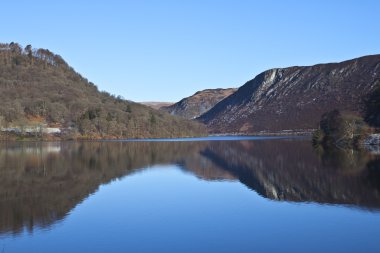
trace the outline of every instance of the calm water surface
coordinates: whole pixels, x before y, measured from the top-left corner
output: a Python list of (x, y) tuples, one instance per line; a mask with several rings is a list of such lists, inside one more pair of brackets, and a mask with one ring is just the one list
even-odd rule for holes
[(39, 143), (0, 143), (0, 252), (380, 252), (380, 156), (362, 151), (313, 149), (309, 140), (282, 138), (213, 137), (200, 139), (133, 141)]

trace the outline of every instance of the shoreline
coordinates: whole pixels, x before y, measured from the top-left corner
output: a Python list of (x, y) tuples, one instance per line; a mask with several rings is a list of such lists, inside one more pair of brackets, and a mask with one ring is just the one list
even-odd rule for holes
[(232, 134), (225, 133), (227, 134), (212, 134), (205, 136), (195, 136), (173, 137), (158, 137), (136, 138), (82, 138), (68, 139), (53, 137), (55, 138), (40, 138), (26, 137), (22, 139), (12, 138), (4, 139), (0, 137), (0, 142), (67, 142), (65, 141), (81, 142), (94, 141), (107, 142), (130, 141), (130, 142), (161, 141), (196, 141), (219, 140), (235, 140), (239, 139), (246, 140), (274, 139), (297, 138), (308, 137), (312, 134), (301, 133), (303, 134), (291, 133), (271, 133), (249, 134), (240, 134), (236, 133)]

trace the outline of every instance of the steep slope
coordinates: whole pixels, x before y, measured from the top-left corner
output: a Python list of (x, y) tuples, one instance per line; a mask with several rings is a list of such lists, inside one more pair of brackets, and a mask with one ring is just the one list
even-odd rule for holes
[(233, 94), (222, 101), (200, 117), (200, 121), (204, 122), (213, 132), (220, 133), (232, 132), (249, 133), (260, 131), (275, 131), (301, 129), (312, 129), (317, 127), (320, 116), (324, 113), (333, 109), (345, 110), (362, 113), (363, 99), (374, 89), (376, 82), (380, 77), (380, 55), (371, 55), (339, 63), (319, 64), (314, 66), (281, 68), (268, 70), (260, 74), (240, 88)]
[(126, 100), (121, 97), (116, 97), (106, 92), (100, 92), (95, 85), (74, 71), (60, 56), (56, 55), (45, 49), (32, 49), (30, 45), (23, 49), (16, 43), (0, 44), (0, 134), (12, 132), (18, 135), (31, 135), (35, 136), (42, 135), (48, 127), (54, 127), (56, 134), (66, 138), (115, 138), (138, 137), (172, 137), (196, 135), (203, 131), (201, 126), (192, 122), (169, 115), (139, 104)]
[(218, 89), (208, 89), (196, 92), (194, 95), (187, 97), (176, 103), (170, 106), (162, 107), (160, 108), (166, 111), (173, 115), (175, 115), (190, 119), (193, 119), (201, 115), (206, 112), (216, 104), (236, 91), (236, 88)]

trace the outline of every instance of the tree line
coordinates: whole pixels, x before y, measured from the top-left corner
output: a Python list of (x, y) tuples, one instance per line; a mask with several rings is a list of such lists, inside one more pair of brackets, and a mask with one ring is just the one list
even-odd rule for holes
[(96, 138), (159, 137), (193, 136), (204, 132), (204, 128), (200, 124), (172, 116), (164, 112), (154, 110), (143, 105), (132, 102), (104, 91), (99, 91), (96, 85), (84, 78), (65, 62), (61, 56), (57, 55), (46, 49), (34, 49), (30, 44), (23, 48), (18, 44), (13, 42), (8, 44), (0, 44), (0, 128), (17, 127), (36, 125), (43, 125), (62, 128), (67, 138)]

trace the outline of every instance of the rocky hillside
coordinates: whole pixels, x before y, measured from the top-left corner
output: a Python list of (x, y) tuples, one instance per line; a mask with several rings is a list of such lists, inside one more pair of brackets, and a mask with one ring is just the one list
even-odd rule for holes
[(176, 103), (170, 106), (165, 107), (161, 107), (161, 109), (166, 111), (173, 115), (180, 116), (189, 119), (193, 119), (198, 117), (210, 109), (219, 102), (225, 98), (229, 96), (237, 90), (234, 88), (230, 88), (226, 89), (208, 89), (196, 92), (193, 96), (187, 97)]
[(338, 63), (320, 64), (314, 66), (281, 68), (268, 70), (260, 74), (237, 90), (236, 92), (219, 103), (199, 118), (214, 132), (219, 133), (233, 132), (248, 133), (263, 131), (274, 131), (317, 128), (319, 120), (322, 114), (333, 109), (356, 112), (362, 114), (363, 101), (376, 85), (376, 80), (380, 79), (380, 55), (371, 55)]
[(115, 96), (105, 92), (100, 92), (97, 87), (79, 74), (64, 61), (62, 57), (44, 49), (34, 49), (29, 45), (23, 49), (18, 43), (0, 44), (0, 139), (17, 136), (32, 137), (42, 137), (52, 131), (57, 138), (126, 138), (155, 137), (172, 137), (197, 135), (203, 131), (199, 124), (155, 110), (143, 105), (128, 101), (119, 96)]

